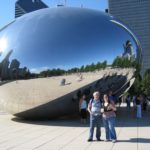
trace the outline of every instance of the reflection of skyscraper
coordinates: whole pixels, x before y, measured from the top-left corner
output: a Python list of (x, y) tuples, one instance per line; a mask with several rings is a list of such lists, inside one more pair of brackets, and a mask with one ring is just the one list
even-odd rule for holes
[(11, 53), (12, 55), (13, 50), (10, 50), (6, 56), (2, 61), (1, 63), (0, 61), (0, 80), (12, 79), (17, 78), (25, 78), (27, 73), (29, 73), (29, 72), (27, 68), (28, 67), (20, 68), (19, 69), (20, 63), (17, 59), (13, 59), (11, 62), (11, 64), (9, 60)]
[(10, 50), (9, 52), (0, 64), (0, 76), (2, 80), (5, 79), (7, 79), (9, 76), (9, 71), (8, 67), (10, 62), (9, 63), (9, 58), (13, 51), (14, 50)]
[(16, 68), (17, 70), (19, 68), (20, 64), (20, 63), (17, 59), (13, 59), (10, 65), (10, 69)]
[(7, 79), (9, 75), (9, 68), (8, 70), (9, 62), (9, 61), (10, 60), (6, 59), (3, 61), (1, 73), (1, 78), (3, 79)]
[(9, 71), (10, 69), (10, 76), (12, 79), (14, 75), (13, 71), (14, 73), (14, 69), (18, 72), (20, 64), (20, 63), (17, 59), (13, 59), (11, 62), (10, 67)]
[(124, 51), (124, 56), (126, 54), (133, 55), (133, 47), (130, 41), (128, 40), (124, 45), (123, 43)]
[(48, 6), (43, 2), (41, 1), (43, 0), (18, 0), (15, 4), (15, 18), (19, 17), (27, 13), (40, 9), (44, 8), (48, 8)]
[(150, 8), (150, 0), (109, 0), (109, 13), (120, 19), (123, 22), (129, 26), (135, 33), (138, 37), (141, 43), (142, 48), (143, 52), (143, 65), (142, 72), (143, 72), (150, 67)]
[(124, 51), (122, 55), (123, 58), (127, 58), (134, 61), (135, 59), (135, 55), (133, 51), (134, 51), (133, 48), (132, 44), (128, 39), (124, 45), (123, 43)]

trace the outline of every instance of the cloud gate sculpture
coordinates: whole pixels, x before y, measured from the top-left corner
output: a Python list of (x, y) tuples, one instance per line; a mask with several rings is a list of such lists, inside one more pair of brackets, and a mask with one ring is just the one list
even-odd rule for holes
[(106, 93), (111, 89), (115, 95), (119, 96), (130, 88), (134, 81), (134, 73), (136, 69), (136, 65), (140, 63), (141, 57), (141, 49), (138, 40), (128, 27), (127, 27), (110, 15), (96, 10), (81, 8), (76, 8), (63, 7), (59, 8), (48, 8), (39, 10), (25, 15), (15, 20), (1, 29), (0, 30), (0, 76), (1, 80), (0, 85), (0, 106), (6, 111), (16, 116), (27, 119), (54, 118), (72, 114), (78, 112), (78, 108), (79, 98), (82, 93), (86, 94), (90, 96), (93, 91), (98, 90), (102, 93)]

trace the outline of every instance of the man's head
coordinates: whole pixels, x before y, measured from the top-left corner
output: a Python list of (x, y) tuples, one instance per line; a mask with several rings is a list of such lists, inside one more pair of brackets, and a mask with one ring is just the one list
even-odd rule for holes
[(110, 90), (108, 94), (110, 96), (112, 96), (113, 92)]
[(94, 100), (99, 100), (100, 96), (100, 92), (98, 91), (97, 91), (93, 93)]

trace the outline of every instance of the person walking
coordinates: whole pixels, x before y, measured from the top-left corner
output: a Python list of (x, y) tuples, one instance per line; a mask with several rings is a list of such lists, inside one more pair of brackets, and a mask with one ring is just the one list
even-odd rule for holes
[(108, 96), (105, 94), (103, 97), (103, 102), (104, 100), (103, 107), (103, 113), (102, 118), (103, 116), (103, 122), (105, 130), (106, 138), (105, 140), (106, 142), (111, 140), (114, 144), (116, 142), (117, 138), (116, 134), (115, 127), (116, 113), (115, 115), (116, 108), (114, 103), (110, 101)]
[(101, 141), (100, 136), (101, 138), (101, 124), (100, 126), (101, 118), (101, 106), (102, 106), (100, 98), (100, 94), (97, 90), (97, 92), (94, 92), (93, 95), (94, 98), (90, 100), (90, 101), (88, 105), (88, 110), (90, 114), (90, 130), (88, 142), (94, 141), (93, 140), (93, 136), (95, 125), (96, 127), (96, 137), (97, 141)]

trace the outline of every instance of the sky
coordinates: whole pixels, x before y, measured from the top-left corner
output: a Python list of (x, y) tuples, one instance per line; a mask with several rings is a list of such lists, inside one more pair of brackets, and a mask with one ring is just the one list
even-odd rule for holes
[[(6, 25), (13, 20), (14, 20), (15, 8), (15, 4), (16, 0), (0, 0), (0, 28), (1, 28)], [(108, 6), (108, 4), (107, 0), (66, 0), (67, 1), (67, 6), (80, 7), (82, 6), (88, 8), (96, 9), (104, 11)], [(65, 1), (65, 0), (43, 0), (43, 2), (44, 2), (50, 7), (55, 7), (57, 4), (62, 3)]]
[[(101, 28), (99, 28), (99, 26), (93, 31), (99, 31), (98, 35), (101, 37), (94, 39), (94, 45), (97, 43), (100, 47), (101, 48), (93, 47), (89, 48), (90, 52), (92, 51), (93, 56), (88, 54), (87, 52), (87, 57), (83, 56), (85, 58), (86, 62), (94, 62), (94, 63), (100, 60), (103, 61), (107, 59), (108, 63), (112, 63), (112, 61), (116, 56), (121, 55), (124, 49), (123, 50), (123, 45), (127, 40), (131, 38), (126, 32), (123, 32), (117, 28), (116, 27), (114, 28), (108, 24), (111, 28), (107, 28), (107, 33), (106, 33), (105, 29), (103, 34), (101, 30), (99, 30), (103, 27), (106, 27), (106, 23), (105, 25), (101, 24)], [(57, 57), (51, 57), (53, 58), (49, 59), (49, 56), (46, 52), (45, 48), (39, 46), (42, 46), (46, 44), (39, 45), (38, 47), (40, 50), (44, 49), (45, 53), (40, 53), (39, 58), (35, 58), (35, 61), (32, 60), (32, 56), (36, 53), (33, 49), (33, 55), (30, 50), (30, 48), (26, 48), (26, 46), (22, 46), (26, 51), (28, 50), (31, 52), (23, 54), (25, 53), (20, 53), (21, 55), (19, 60), (21, 60), (23, 66), (20, 67), (22, 67), (26, 66), (31, 69), (37, 67), (37, 65), (42, 68), (50, 67), (55, 66), (55, 68), (57, 64), (53, 64), (51, 63), (52, 66), (46, 66), (44, 65), (49, 63), (44, 60), (42, 61), (40, 61), (38, 65), (36, 59), (39, 60), (42, 58), (44, 58), (48, 57), (46, 60), (52, 60), (50, 61), (56, 63), (55, 58)], [(16, 0), (0, 0), (0, 28), (1, 28), (14, 20), (15, 8), (15, 4)], [(107, 0), (67, 0), (67, 6), (81, 7), (81, 5), (85, 8), (90, 8), (99, 10), (103, 11), (108, 8)], [(78, 56), (78, 52), (76, 57), (70, 55), (66, 55), (66, 48), (64, 48), (64, 53), (65, 58), (67, 57), (67, 59), (63, 59), (62, 60), (69, 60), (68, 58), (72, 59), (71, 60), (67, 62), (62, 62), (58, 64), (63, 64), (63, 68), (66, 63), (67, 65), (66, 69), (67, 68), (75, 67), (76, 63), (76, 59), (74, 59), (74, 63), (73, 64), (72, 58), (77, 58)], [(8, 45), (12, 46), (15, 42), (12, 42), (13, 44), (8, 44), (7, 46), (7, 39), (9, 42), (9, 39), (2, 38), (0, 45), (1, 45), (0, 50), (2, 49), (2, 50), (6, 49), (5, 46), (8, 50), (13, 49)], [(63, 3), (63, 0), (42, 0), (50, 7), (56, 7), (57, 4)], [(15, 39), (10, 36), (11, 37), (11, 41), (15, 40), (18, 37), (16, 31), (18, 31), (18, 25), (17, 28), (13, 28), (12, 32), (16, 33), (11, 36), (15, 35)], [(97, 49), (100, 53), (100, 50), (104, 52), (101, 56), (101, 53), (95, 57), (95, 53), (93, 53), (93, 51), (97, 52)], [(35, 64), (30, 62), (30, 61), (26, 62), (26, 58), (30, 59), (33, 62), (35, 62)], [(58, 46), (57, 50), (61, 49), (58, 47), (62, 44), (59, 42), (59, 45), (56, 43)], [(60, 59), (57, 58), (59, 61), (63, 57), (60, 54)], [(82, 61), (82, 65), (86, 65), (84, 61)], [(31, 27), (32, 22), (34, 25), (34, 21), (29, 23)], [(57, 56), (59, 52), (55, 51), (56, 52), (55, 56)], [(95, 19), (94, 21), (90, 21), (89, 24), (91, 23), (96, 21)], [(39, 31), (44, 28), (39, 28), (41, 29), (37, 29), (37, 31)], [(82, 42), (79, 40), (77, 45)], [(96, 42), (95, 43), (95, 40), (99, 40), (99, 42)], [(22, 38), (26, 38), (25, 34)], [(69, 48), (67, 52), (71, 52)], [(25, 57), (24, 56), (26, 55), (25, 54), (30, 55)], [(71, 35), (76, 35), (76, 33), (75, 33)], [(100, 40), (102, 44), (100, 44), (99, 45)], [(16, 43), (20, 44), (20, 41)], [(50, 48), (53, 50), (54, 52), (54, 48)], [(16, 50), (17, 45), (15, 45)], [(85, 40), (86, 42), (86, 38), (85, 36)], [(67, 41), (67, 42), (71, 39), (65, 41)], [(47, 52), (49, 52), (49, 50), (47, 50)], [(87, 46), (89, 46), (88, 43)], [(39, 34), (38, 32), (36, 33)], [(55, 35), (57, 34), (52, 34)], [(34, 36), (37, 37), (39, 36)], [(89, 43), (92, 41), (88, 42)], [(62, 43), (63, 46), (63, 41)], [(4, 51), (7, 52), (9, 51)], [(73, 54), (75, 53), (70, 53)], [(41, 41), (41, 37), (40, 40)]]

